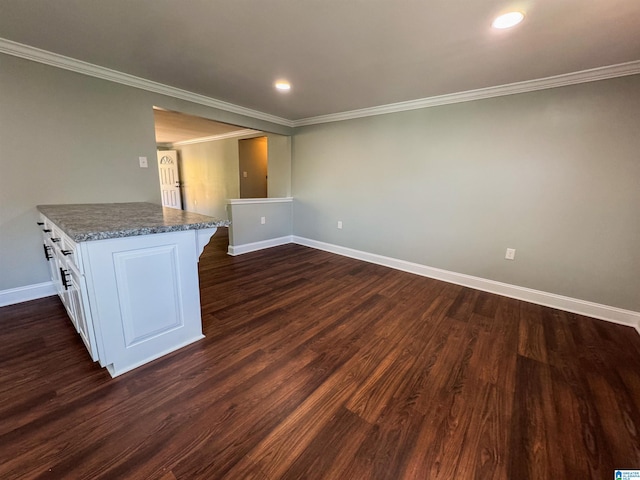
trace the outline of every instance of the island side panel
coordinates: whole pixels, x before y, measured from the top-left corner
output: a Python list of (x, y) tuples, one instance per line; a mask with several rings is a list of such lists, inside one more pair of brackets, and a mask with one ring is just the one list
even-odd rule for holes
[(116, 376), (202, 338), (202, 331), (195, 229), (185, 231), (84, 242), (82, 244), (87, 272), (87, 286), (93, 300), (92, 310), (102, 365), (107, 366), (112, 376)]

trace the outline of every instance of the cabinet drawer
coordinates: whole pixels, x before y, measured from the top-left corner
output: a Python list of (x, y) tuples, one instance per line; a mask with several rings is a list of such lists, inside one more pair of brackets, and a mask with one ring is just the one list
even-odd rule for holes
[(79, 251), (78, 245), (74, 242), (67, 236), (64, 234), (61, 235), (62, 240), (59, 246), (61, 253), (67, 258), (67, 262), (75, 265), (76, 269), (80, 270), (80, 262), (78, 261)]
[(45, 217), (44, 217), (41, 223), (43, 223), (42, 227), (45, 240), (45, 245), (49, 245), (51, 248), (51, 253), (59, 256), (65, 259), (65, 263), (73, 264), (77, 271), (83, 271), (79, 245), (75, 242), (58, 227)]

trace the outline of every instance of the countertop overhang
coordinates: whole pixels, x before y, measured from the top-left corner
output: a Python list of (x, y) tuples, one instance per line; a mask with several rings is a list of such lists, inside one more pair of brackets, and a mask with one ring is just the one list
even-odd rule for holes
[(38, 205), (37, 209), (54, 223), (75, 242), (81, 242), (188, 230), (213, 228), (230, 226), (230, 222), (226, 220), (219, 220), (208, 216), (144, 202), (132, 202), (128, 203), (71, 204), (49, 205)]

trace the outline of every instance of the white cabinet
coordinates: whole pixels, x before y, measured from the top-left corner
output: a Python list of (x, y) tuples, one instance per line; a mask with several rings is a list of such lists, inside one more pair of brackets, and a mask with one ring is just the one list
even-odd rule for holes
[(66, 275), (66, 280), (68, 288), (68, 301), (71, 310), (70, 315), (78, 332), (86, 347), (91, 357), (94, 361), (98, 361), (98, 355), (93, 324), (88, 301), (88, 297), (85, 280), (84, 276), (78, 271), (74, 264), (70, 263)]
[(74, 242), (55, 225), (42, 215), (40, 224), (43, 228), (43, 245), (45, 257), (48, 262), (51, 279), (75, 329), (80, 335), (93, 361), (98, 360), (95, 336), (91, 317), (85, 278), (82, 272), (78, 245)]
[(75, 327), (86, 346), (92, 359), (99, 361), (101, 366), (106, 367), (112, 376), (116, 376), (202, 338), (202, 331), (198, 273), (197, 266), (200, 253), (217, 228), (208, 228), (78, 242), (74, 242), (59, 228), (42, 214), (45, 253), (48, 259), (52, 279)]

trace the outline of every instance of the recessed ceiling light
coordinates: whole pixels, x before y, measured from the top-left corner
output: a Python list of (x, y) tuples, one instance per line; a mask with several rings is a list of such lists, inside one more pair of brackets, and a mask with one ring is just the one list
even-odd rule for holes
[(499, 16), (492, 22), (492, 27), (498, 29), (504, 29), (512, 27), (520, 23), (524, 18), (524, 13), (518, 11), (514, 11)]
[(292, 88), (289, 82), (285, 80), (280, 80), (275, 83), (276, 90), (277, 89), (280, 91), (288, 91)]

